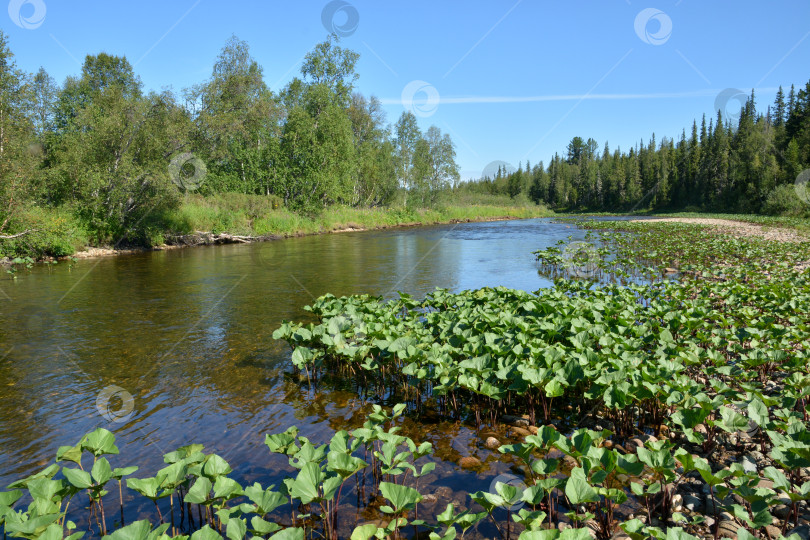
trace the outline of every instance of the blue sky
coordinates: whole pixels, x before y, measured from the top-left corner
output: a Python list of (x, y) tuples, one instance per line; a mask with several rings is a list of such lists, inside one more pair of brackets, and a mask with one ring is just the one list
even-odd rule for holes
[[(102, 51), (127, 56), (148, 89), (172, 88), (177, 91), (207, 79), (218, 51), (232, 33), (247, 41), (264, 71), (266, 83), (276, 91), (296, 75), (304, 54), (327, 35), (324, 18), (345, 34), (341, 44), (360, 53), (358, 90), (382, 98), (391, 124), (407, 106), (415, 109), (424, 130), (433, 123), (451, 135), (455, 142), (463, 179), (477, 177), (492, 160), (535, 163), (563, 150), (572, 137), (580, 136), (626, 149), (655, 132), (656, 138), (676, 136), (704, 113), (713, 117), (718, 94), (725, 89), (756, 90), (760, 109), (772, 102), (778, 85), (803, 87), (810, 76), (810, 1), (783, 1), (607, 0), (584, 2), (521, 0), (478, 2), (412, 0), (408, 2), (345, 0), (341, 5), (322, 2), (178, 0), (174, 1), (10, 0), (8, 14), (0, 13), (0, 27), (8, 34), (20, 68), (33, 72), (42, 66), (59, 81), (78, 72), (84, 56)], [(727, 106), (730, 113), (740, 104), (732, 98)], [(324, 9), (335, 11), (334, 17), (324, 17)]]

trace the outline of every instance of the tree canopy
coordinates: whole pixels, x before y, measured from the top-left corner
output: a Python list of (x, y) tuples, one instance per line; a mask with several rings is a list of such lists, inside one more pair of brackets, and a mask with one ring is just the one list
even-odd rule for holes
[[(170, 91), (145, 91), (128, 58), (103, 52), (85, 57), (80, 73), (58, 85), (43, 67), (34, 75), (17, 69), (6, 35), (0, 33), (0, 237), (25, 230), (24, 208), (43, 207), (64, 208), (81, 222), (94, 242), (147, 242), (157, 229), (166, 228), (183, 195), (194, 189), (204, 195), (229, 192), (276, 197), (291, 210), (313, 214), (333, 204), (373, 207), (391, 203), (398, 191), (414, 191), (407, 204), (436, 205), (439, 192), (458, 179), (453, 142), (433, 126), (423, 133), (408, 112), (399, 120), (410, 122), (407, 142), (393, 133), (378, 99), (355, 93), (357, 53), (340, 46), (338, 36), (332, 35), (305, 55), (300, 74), (276, 94), (265, 84), (262, 66), (252, 55), (248, 43), (232, 35), (214, 61), (210, 77), (177, 95)], [(195, 175), (197, 167), (205, 170), (204, 181), (184, 181)], [(419, 170), (414, 169), (418, 146)]]

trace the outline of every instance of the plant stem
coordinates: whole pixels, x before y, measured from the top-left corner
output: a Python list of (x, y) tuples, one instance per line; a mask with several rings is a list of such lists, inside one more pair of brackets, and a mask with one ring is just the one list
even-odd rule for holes
[(120, 512), (122, 528), (124, 525), (125, 527), (124, 509), (122, 491), (122, 482), (120, 478), (118, 480), (119, 494), (119, 498)]

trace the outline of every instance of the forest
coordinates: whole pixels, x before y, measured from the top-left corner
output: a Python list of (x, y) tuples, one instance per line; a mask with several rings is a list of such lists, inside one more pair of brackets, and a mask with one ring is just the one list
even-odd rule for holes
[[(355, 92), (357, 53), (341, 47), (335, 34), (313, 48), (304, 59), (300, 76), (276, 93), (263, 82), (263, 71), (245, 42), (233, 36), (221, 50), (208, 80), (177, 93), (169, 90), (147, 92), (127, 58), (103, 53), (86, 56), (80, 73), (59, 84), (42, 68), (33, 75), (17, 69), (7, 35), (0, 34), (0, 243), (18, 241), (44, 244), (51, 255), (71, 254), (77, 235), (98, 246), (107, 243), (145, 245), (162, 243), (164, 232), (182, 229), (176, 214), (184, 195), (208, 196), (232, 193), (261, 196), (264, 209), (284, 207), (296, 213), (313, 214), (333, 205), (368, 208), (388, 205), (396, 196), (403, 207), (421, 208), (436, 205), (440, 193), (460, 180), (453, 141), (434, 126), (422, 132), (413, 113), (407, 111), (390, 127), (378, 99)], [(255, 198), (241, 198), (242, 204), (255, 202)]]
[(792, 85), (787, 95), (780, 86), (774, 103), (763, 112), (758, 110), (753, 90), (741, 110), (738, 118), (724, 118), (720, 110), (716, 117), (693, 122), (689, 134), (685, 129), (677, 139), (666, 137), (657, 142), (655, 135), (624, 152), (618, 148), (612, 151), (607, 141), (602, 148), (591, 138), (573, 137), (563, 155), (555, 154), (547, 166), (541, 162), (533, 166), (529, 162), (513, 171), (501, 166), (492, 178), (485, 178), (473, 187), (481, 192), (508, 194), (513, 197), (522, 193), (559, 211), (623, 212), (648, 210), (663, 211), (684, 210), (802, 216), (810, 207), (798, 196), (794, 187), (801, 172), (810, 166), (810, 82), (798, 92)]

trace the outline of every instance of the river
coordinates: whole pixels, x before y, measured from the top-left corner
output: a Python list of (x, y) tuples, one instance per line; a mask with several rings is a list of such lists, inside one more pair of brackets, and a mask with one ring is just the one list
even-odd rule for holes
[[(553, 245), (565, 238), (583, 239), (585, 233), (570, 224), (534, 219), (321, 235), (263, 243), (161, 251), (45, 266), (19, 271), (17, 279), (0, 279), (0, 453), (0, 486), (45, 467), (61, 445), (75, 444), (83, 434), (101, 426), (114, 432), (122, 455), (114, 457), (113, 466), (141, 465), (140, 477), (162, 467), (162, 455), (184, 444), (198, 442), (229, 460), (241, 482), (277, 480), (278, 468), (285, 466), (263, 446), (264, 436), (297, 424), (302, 434), (324, 442), (333, 430), (361, 425), (363, 402), (350, 389), (330, 388), (312, 389), (284, 376), (290, 367), (288, 346), (272, 339), (272, 332), (285, 319), (301, 320), (309, 317), (302, 307), (326, 292), (341, 295), (364, 293), (393, 297), (398, 290), (419, 297), (439, 286), (456, 290), (501, 285), (531, 291), (551, 285), (541, 276), (531, 251)], [(440, 462), (434, 484), (470, 491), (488, 488), (491, 479), (509, 468), (484, 448), (474, 428), (438, 420), (411, 426), (417, 439), (433, 441)], [(477, 456), (488, 466), (478, 473), (462, 471), (456, 463), (461, 456)]]

